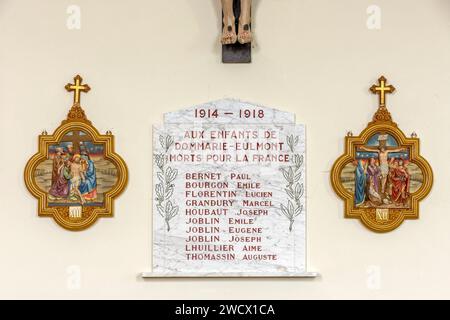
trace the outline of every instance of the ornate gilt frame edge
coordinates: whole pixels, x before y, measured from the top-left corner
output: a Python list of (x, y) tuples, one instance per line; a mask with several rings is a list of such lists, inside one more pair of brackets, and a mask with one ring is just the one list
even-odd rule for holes
[[(345, 139), (345, 147), (344, 152), (334, 163), (331, 172), (330, 178), (333, 189), (344, 202), (344, 218), (360, 219), (363, 224), (368, 228), (373, 231), (381, 233), (392, 231), (399, 227), (402, 222), (406, 219), (415, 219), (419, 218), (419, 202), (427, 196), (431, 191), (434, 177), (432, 169), (427, 160), (420, 155), (420, 139), (415, 137), (407, 138), (394, 122), (388, 121), (378, 121), (369, 123), (367, 127), (357, 136), (347, 136)], [(357, 143), (365, 143), (376, 131), (384, 131), (390, 133), (399, 140), (400, 144), (410, 146), (411, 155), (410, 160), (416, 164), (422, 171), (423, 175), (423, 182), (420, 188), (411, 195), (412, 199), (412, 205), (411, 209), (403, 210), (395, 220), (385, 225), (375, 224), (364, 215), (365, 209), (355, 209), (353, 206), (353, 197), (343, 186), (340, 180), (340, 176), (343, 169), (355, 156), (355, 150), (352, 146)]]
[[(38, 140), (38, 152), (32, 156), (26, 165), (24, 172), (24, 181), (27, 188), (32, 195), (38, 199), (38, 215), (41, 217), (53, 217), (56, 222), (65, 229), (72, 231), (80, 231), (87, 228), (96, 222), (99, 217), (114, 217), (114, 204), (113, 200), (121, 194), (125, 189), (128, 183), (128, 169), (125, 162), (115, 151), (114, 135), (110, 134), (102, 135), (91, 125), (89, 121), (69, 121), (65, 120), (55, 131), (52, 135), (39, 135)], [(34, 178), (34, 172), (38, 164), (48, 158), (48, 146), (52, 143), (58, 142), (66, 132), (77, 129), (86, 131), (90, 134), (94, 142), (99, 143), (104, 143), (105, 147), (105, 158), (112, 162), (117, 168), (118, 178), (114, 187), (109, 191), (105, 193), (105, 206), (101, 208), (95, 208), (89, 218), (80, 222), (67, 222), (58, 215), (56, 210), (51, 208), (47, 207), (47, 201), (46, 192), (40, 189), (37, 185)]]

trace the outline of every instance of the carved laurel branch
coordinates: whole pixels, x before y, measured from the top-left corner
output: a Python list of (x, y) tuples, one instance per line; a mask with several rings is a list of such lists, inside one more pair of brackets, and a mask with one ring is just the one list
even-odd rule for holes
[(281, 169), (283, 175), (287, 183), (285, 190), (288, 197), (287, 205), (281, 204), (281, 212), (290, 222), (289, 229), (290, 233), (292, 231), (295, 218), (303, 212), (303, 204), (301, 203), (301, 199), (304, 193), (304, 185), (300, 182), (302, 175), (302, 168), (304, 160), (304, 156), (294, 152), (299, 142), (299, 136), (289, 135), (286, 139), (288, 147), (293, 154), (292, 165), (286, 168)]
[(157, 173), (159, 183), (156, 184), (155, 188), (157, 205), (156, 206), (158, 212), (164, 220), (167, 226), (167, 231), (170, 231), (170, 221), (179, 213), (179, 206), (175, 206), (171, 200), (173, 195), (175, 186), (173, 183), (178, 175), (178, 170), (167, 166), (167, 154), (174, 141), (173, 137), (169, 135), (166, 136), (160, 135), (159, 140), (164, 152), (160, 153), (155, 156), (155, 162), (159, 170)]

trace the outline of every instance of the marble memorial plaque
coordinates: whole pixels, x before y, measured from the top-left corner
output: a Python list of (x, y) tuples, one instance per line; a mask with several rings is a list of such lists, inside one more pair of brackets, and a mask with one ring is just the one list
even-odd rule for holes
[(165, 114), (163, 126), (155, 126), (153, 130), (153, 148), (154, 152), (153, 175), (153, 273), (165, 276), (295, 276), (306, 273), (305, 236), (306, 206), (305, 199), (305, 127), (296, 123), (294, 114), (239, 101), (227, 99)]

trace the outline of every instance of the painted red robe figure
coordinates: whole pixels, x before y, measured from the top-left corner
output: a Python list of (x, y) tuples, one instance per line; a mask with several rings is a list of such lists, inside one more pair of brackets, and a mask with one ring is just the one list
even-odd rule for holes
[(398, 204), (406, 204), (409, 196), (410, 180), (410, 176), (407, 169), (404, 165), (404, 160), (399, 160), (397, 165), (392, 168), (391, 175), (392, 192), (391, 197), (392, 201)]

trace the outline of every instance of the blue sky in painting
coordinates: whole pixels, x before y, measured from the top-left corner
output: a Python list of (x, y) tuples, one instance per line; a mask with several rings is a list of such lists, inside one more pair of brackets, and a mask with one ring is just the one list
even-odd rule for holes
[[(397, 147), (398, 145), (398, 144), (394, 137), (388, 134), (387, 135), (386, 147)], [(369, 140), (367, 144), (367, 146), (379, 146), (378, 138), (380, 134), (374, 134)]]
[[(361, 151), (357, 151), (356, 153), (356, 157), (357, 159), (361, 159), (378, 158), (378, 153), (374, 152)], [(409, 154), (408, 150), (403, 152), (388, 153), (388, 157), (389, 159), (394, 158), (409, 159)], [(366, 145), (366, 146), (371, 147), (378, 147), (379, 145), (378, 138), (380, 134), (376, 134), (371, 137)], [(398, 143), (397, 142), (393, 136), (389, 134), (387, 134), (387, 138), (386, 145), (388, 147), (398, 147)]]

